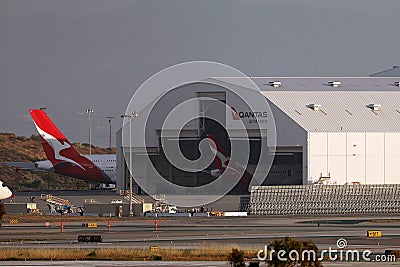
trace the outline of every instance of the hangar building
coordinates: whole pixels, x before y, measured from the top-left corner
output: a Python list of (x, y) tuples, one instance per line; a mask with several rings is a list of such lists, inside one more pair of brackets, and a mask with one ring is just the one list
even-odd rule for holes
[[(340, 78), (333, 80), (327, 80), (323, 78), (305, 78), (301, 79), (285, 79), (284, 84), (293, 90), (279, 91), (263, 91), (264, 96), (272, 103), (278, 134), (278, 146), (285, 146), (294, 145), (294, 140), (301, 146), (304, 160), (303, 177), (304, 184), (317, 181), (324, 178), (329, 179), (328, 183), (335, 184), (357, 183), (364, 184), (389, 184), (398, 183), (399, 179), (397, 164), (400, 159), (400, 133), (399, 88), (396, 82), (388, 79), (348, 78)], [(299, 89), (299, 84), (304, 84), (307, 91)], [(336, 81), (337, 87), (333, 85)]]
[[(304, 185), (316, 183), (341, 185), (346, 184), (396, 184), (400, 182), (397, 165), (400, 160), (400, 95), (399, 78), (391, 77), (256, 77), (251, 79), (258, 85), (269, 104), (276, 125), (276, 155), (269, 173), (265, 174), (264, 185)], [(230, 107), (235, 107), (239, 114), (244, 114), (247, 108), (224, 88), (224, 84), (236, 84), (243, 87), (246, 83), (237, 78), (217, 78), (218, 85), (199, 83), (182, 86), (179, 90), (166, 96), (157, 114), (163, 114), (189, 96), (205, 96), (218, 99)], [(146, 134), (152, 142), (147, 149), (167, 180), (191, 186), (208, 183), (213, 178), (206, 173), (188, 174), (175, 169), (169, 165), (160, 147), (160, 130), (165, 117), (158, 115), (152, 119), (149, 130)], [(128, 155), (124, 155), (122, 147), (122, 128), (117, 134), (117, 190), (127, 189), (129, 183), (127, 167)], [(187, 139), (181, 150), (192, 151), (207, 129), (206, 125), (195, 122), (182, 129), (181, 137)], [(263, 133), (251, 128), (251, 119), (240, 115), (254, 142), (250, 145), (252, 155), (249, 164), (256, 164), (258, 154), (257, 139), (262, 139)], [(228, 126), (232, 118), (228, 114), (224, 114)], [(145, 176), (147, 172), (137, 169), (138, 176)], [(194, 112), (202, 112), (200, 105), (194, 108)], [(210, 129), (214, 125), (207, 125)], [(193, 154), (188, 158), (197, 156)]]

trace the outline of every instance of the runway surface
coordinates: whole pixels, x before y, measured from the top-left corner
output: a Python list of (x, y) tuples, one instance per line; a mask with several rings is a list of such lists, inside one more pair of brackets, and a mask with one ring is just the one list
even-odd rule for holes
[[(154, 220), (150, 218), (133, 219), (129, 221), (115, 222), (111, 221), (111, 227), (109, 233), (105, 218), (94, 217), (90, 222), (98, 222), (98, 228), (90, 229), (82, 227), (82, 222), (65, 222), (63, 234), (59, 223), (52, 223), (49, 227), (45, 227), (45, 222), (37, 223), (4, 224), (0, 229), (0, 248), (34, 248), (38, 247), (59, 248), (148, 248), (155, 245), (161, 248), (194, 248), (224, 245), (238, 245), (242, 247), (250, 247), (257, 251), (263, 248), (273, 240), (289, 236), (297, 239), (314, 241), (320, 249), (337, 249), (336, 243), (339, 238), (345, 238), (348, 245), (345, 249), (370, 250), (377, 254), (383, 253), (385, 249), (400, 249), (400, 222), (392, 220), (398, 217), (386, 217), (392, 221), (384, 220), (383, 216), (355, 217), (292, 217), (280, 218), (276, 217), (214, 218), (167, 218), (158, 220), (158, 231), (155, 230)], [(102, 262), (98, 264), (91, 262), (68, 262), (68, 266), (230, 266), (225, 262), (200, 262), (117, 262)], [(103, 235), (104, 243), (78, 243), (77, 236), (89, 234)], [(43, 264), (39, 262), (4, 262), (8, 265), (13, 266), (23, 265), (42, 266), (64, 266), (62, 262), (47, 262)], [(399, 263), (368, 263), (346, 262), (345, 266), (393, 266)], [(366, 234), (367, 230), (381, 230), (383, 235), (381, 238), (367, 238)], [(324, 262), (324, 266), (344, 266), (342, 262)], [(66, 218), (59, 216), (61, 220)]]
[[(35, 223), (4, 224), (0, 229), (0, 247), (36, 247), (36, 246), (57, 248), (80, 247), (146, 247), (154, 245), (162, 247), (171, 247), (181, 248), (205, 246), (212, 244), (236, 244), (242, 246), (258, 247), (262, 248), (273, 240), (287, 236), (299, 239), (314, 241), (320, 249), (335, 248), (337, 239), (345, 238), (350, 248), (367, 249), (382, 251), (388, 248), (400, 248), (400, 222), (388, 222), (374, 221), (382, 217), (365, 217), (361, 221), (359, 217), (331, 218), (296, 218), (292, 217), (286, 218), (253, 217), (241, 218), (165, 218), (157, 221), (159, 230), (155, 231), (155, 219), (144, 218), (121, 222), (111, 221), (109, 233), (106, 219), (95, 217), (89, 222), (97, 222), (98, 228), (89, 229), (82, 226), (82, 222), (64, 222), (64, 232), (61, 232), (61, 223), (52, 223), (49, 227), (45, 227), (45, 222)], [(103, 235), (104, 243), (77, 243), (77, 236), (89, 234)], [(366, 234), (367, 230), (381, 230), (383, 234), (382, 238), (367, 238)], [(61, 215), (59, 219), (65, 219)]]

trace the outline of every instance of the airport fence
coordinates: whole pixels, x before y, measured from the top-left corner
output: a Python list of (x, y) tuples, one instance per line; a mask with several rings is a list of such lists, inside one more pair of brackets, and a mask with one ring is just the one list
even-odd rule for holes
[(276, 186), (263, 186), (253, 187), (251, 192), (249, 208), (250, 215), (296, 215), (351, 214), (400, 214), (400, 185), (394, 184), (386, 185), (322, 185)]

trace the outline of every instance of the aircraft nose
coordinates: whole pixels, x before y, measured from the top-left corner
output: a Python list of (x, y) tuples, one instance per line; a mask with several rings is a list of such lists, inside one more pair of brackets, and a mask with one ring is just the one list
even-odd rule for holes
[(12, 196), (12, 193), (10, 189), (8, 188), (2, 188), (1, 192), (0, 193), (0, 200), (6, 199)]

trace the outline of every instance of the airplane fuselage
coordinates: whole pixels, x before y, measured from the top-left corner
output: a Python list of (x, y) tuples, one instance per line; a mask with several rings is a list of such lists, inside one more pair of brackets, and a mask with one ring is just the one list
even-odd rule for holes
[[(91, 162), (91, 164), (81, 164), (83, 169), (72, 164), (67, 164), (59, 166), (54, 167), (50, 160), (46, 160), (40, 161), (34, 163), (35, 167), (39, 169), (44, 171), (48, 171), (63, 175), (74, 178), (82, 179), (88, 181), (94, 181), (102, 183), (112, 184), (116, 182), (116, 154), (94, 154), (92, 155), (81, 155)], [(97, 168), (98, 171), (93, 170), (93, 168)]]

